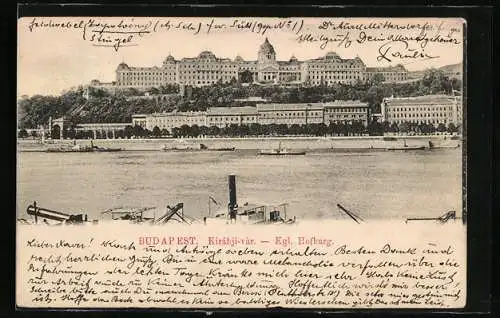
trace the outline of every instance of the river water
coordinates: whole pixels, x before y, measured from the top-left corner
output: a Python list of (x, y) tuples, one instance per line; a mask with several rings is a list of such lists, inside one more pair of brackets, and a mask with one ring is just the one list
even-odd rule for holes
[(193, 152), (129, 151), (110, 153), (60, 153), (18, 152), (17, 193), (17, 217), (27, 218), (26, 207), (35, 200), (41, 207), (69, 213), (87, 213), (90, 219), (98, 219), (105, 210), (118, 207), (158, 207), (158, 215), (164, 212), (167, 205), (173, 206), (180, 202), (184, 202), (184, 213), (198, 219), (208, 214), (210, 195), (220, 204), (210, 204), (210, 211), (227, 208), (228, 196), (228, 174), (236, 174), (238, 202), (270, 204), (288, 203), (287, 215), (303, 219), (319, 219), (323, 218), (344, 219), (348, 217), (338, 209), (337, 204), (341, 204), (364, 219), (403, 219), (407, 217), (437, 217), (450, 210), (456, 210), (459, 216), (462, 206), (462, 149), (436, 149), (431, 151), (321, 152), (309, 152), (304, 156), (277, 157), (269, 156), (258, 156), (255, 150), (238, 150), (234, 152)]

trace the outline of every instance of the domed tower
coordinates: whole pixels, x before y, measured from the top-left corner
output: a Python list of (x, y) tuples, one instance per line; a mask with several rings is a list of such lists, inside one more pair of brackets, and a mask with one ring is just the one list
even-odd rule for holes
[(118, 71), (128, 70), (129, 68), (129, 66), (125, 63), (123, 62), (119, 64), (117, 68), (117, 72)]
[(258, 54), (258, 62), (260, 63), (275, 62), (276, 60), (276, 53), (273, 46), (269, 42), (267, 36), (264, 42), (260, 47)]
[(174, 57), (170, 54), (165, 58), (164, 62), (163, 60), (163, 65), (174, 64), (176, 63), (174, 62), (176, 62)]
[(125, 75), (130, 69), (128, 65), (125, 63), (123, 62), (119, 64), (115, 72), (116, 74), (116, 81), (119, 86), (128, 84), (125, 81), (126, 76)]
[(234, 60), (235, 62), (240, 63), (244, 62), (243, 58), (239, 55), (237, 55)]

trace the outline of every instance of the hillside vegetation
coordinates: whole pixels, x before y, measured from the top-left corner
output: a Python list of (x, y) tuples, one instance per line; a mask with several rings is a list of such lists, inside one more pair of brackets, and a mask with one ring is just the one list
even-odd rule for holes
[(91, 89), (86, 99), (84, 87), (75, 88), (64, 92), (59, 96), (48, 96), (38, 95), (21, 98), (18, 102), (19, 129), (36, 128), (39, 124), (47, 124), (49, 117), (56, 118), (66, 115), (74, 124), (83, 123), (130, 123), (132, 114), (176, 111), (203, 111), (210, 107), (239, 107), (247, 104), (234, 100), (255, 96), (261, 97), (275, 103), (328, 102), (339, 100), (360, 100), (368, 103), (372, 112), (380, 112), (380, 104), (384, 97), (394, 96), (401, 97), (415, 96), (431, 94), (451, 94), (453, 90), (461, 90), (461, 81), (456, 79), (448, 79), (441, 70), (432, 69), (425, 72), (424, 77), (417, 81), (409, 83), (383, 83), (383, 77), (377, 77), (369, 82), (359, 82), (353, 85), (341, 84), (330, 86), (323, 85), (310, 87), (288, 88), (277, 86), (244, 85), (236, 81), (228, 84), (219, 83), (212, 86), (187, 88), (184, 96), (178, 95), (179, 87), (175, 85), (149, 89), (149, 96), (140, 96), (145, 94), (134, 89), (125, 90), (115, 94), (111, 94), (103, 90)]

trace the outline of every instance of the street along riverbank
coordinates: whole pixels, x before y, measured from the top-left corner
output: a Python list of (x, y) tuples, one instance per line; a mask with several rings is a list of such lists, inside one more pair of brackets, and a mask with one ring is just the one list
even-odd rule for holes
[[(447, 147), (452, 148), (461, 145), (461, 140), (447, 135), (433, 135), (431, 136), (360, 136), (336, 137), (254, 137), (228, 138), (224, 137), (216, 138), (169, 138), (147, 139), (101, 139), (93, 140), (93, 144), (102, 147), (121, 148), (126, 151), (159, 151), (163, 146), (172, 147), (186, 144), (190, 145), (203, 144), (210, 148), (233, 148), (240, 150), (274, 149), (278, 147), (280, 143), (282, 147), (290, 149), (303, 149), (312, 151), (319, 150), (362, 150), (379, 149), (384, 150), (391, 147), (402, 147), (405, 143), (409, 146), (428, 146), (430, 141), (437, 147)], [(18, 151), (42, 151), (52, 145), (70, 145), (74, 143), (83, 145), (91, 144), (91, 140), (51, 140), (44, 144), (38, 140), (27, 138), (18, 140)]]

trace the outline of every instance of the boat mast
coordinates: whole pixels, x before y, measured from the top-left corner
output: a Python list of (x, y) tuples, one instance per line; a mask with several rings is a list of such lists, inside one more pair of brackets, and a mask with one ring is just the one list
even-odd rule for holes
[(236, 176), (234, 175), (229, 175), (228, 179), (229, 191), (229, 203), (228, 208), (229, 212), (230, 220), (231, 223), (236, 221), (237, 207), (236, 186)]

